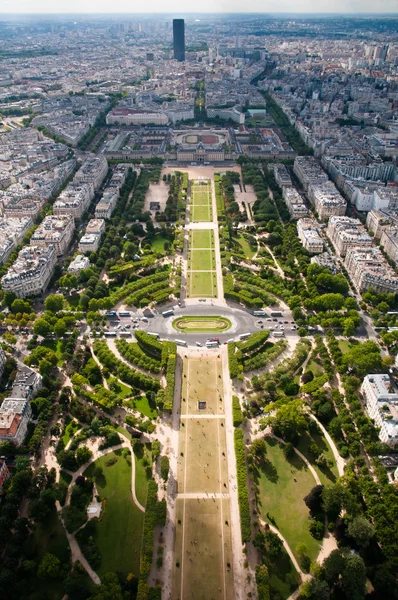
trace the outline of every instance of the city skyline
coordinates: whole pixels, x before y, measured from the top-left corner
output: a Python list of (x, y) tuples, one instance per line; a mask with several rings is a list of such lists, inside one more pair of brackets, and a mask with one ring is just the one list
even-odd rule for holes
[(168, 5), (169, 11), (165, 13), (163, 5), (157, 0), (151, 0), (145, 4), (145, 8), (133, 7), (128, 0), (117, 0), (110, 5), (106, 0), (85, 0), (84, 4), (77, 0), (61, 0), (54, 8), (54, 3), (49, 0), (3, 0), (0, 10), (0, 14), (107, 14), (173, 14), (178, 11), (181, 15), (194, 14), (225, 14), (242, 13), (289, 15), (299, 14), (306, 15), (333, 14), (390, 15), (397, 14), (397, 7), (396, 0), (383, 0), (377, 11), (374, 10), (374, 3), (369, 0), (335, 0), (331, 3), (327, 0), (281, 0), (270, 0), (264, 11), (264, 4), (259, 0), (251, 0), (248, 4), (246, 10), (241, 10), (241, 3), (236, 0), (229, 2), (222, 0), (216, 3), (209, 0), (202, 1), (200, 13), (195, 8), (187, 9), (187, 4), (179, 0), (174, 0)]

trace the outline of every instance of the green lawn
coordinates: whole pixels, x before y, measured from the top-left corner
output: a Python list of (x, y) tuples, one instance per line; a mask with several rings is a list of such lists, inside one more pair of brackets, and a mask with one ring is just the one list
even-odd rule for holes
[(216, 273), (208, 272), (188, 272), (187, 283), (187, 297), (215, 297), (217, 294), (217, 288)]
[(191, 332), (222, 332), (228, 330), (232, 325), (231, 321), (224, 317), (216, 317), (204, 316), (198, 317), (186, 316), (174, 320), (172, 324), (174, 329), (178, 331)]
[(68, 473), (62, 470), (60, 472), (60, 483), (61, 481), (65, 483), (69, 486), (72, 480), (72, 476)]
[(61, 344), (62, 344), (61, 340), (43, 340), (40, 345), (41, 345), (54, 351), (57, 356), (57, 364), (58, 366), (62, 366), (63, 362), (61, 348)]
[(306, 371), (312, 371), (315, 377), (319, 376), (324, 374), (325, 372), (321, 365), (317, 362), (314, 360), (312, 360), (308, 362), (306, 367)]
[(110, 377), (107, 381), (109, 386), (112, 382), (115, 382), (119, 387), (121, 392), (117, 392), (117, 395), (122, 399), (124, 399), (132, 396), (134, 394), (133, 393), (132, 389), (115, 378), (114, 377)]
[[(319, 433), (309, 433), (309, 432), (301, 436), (297, 448), (307, 459), (312, 465), (316, 471), (323, 485), (329, 485), (335, 482), (338, 476), (338, 472), (334, 457), (330, 447), (323, 435)], [(333, 466), (330, 468), (321, 468), (316, 465), (314, 457), (309, 450), (309, 446), (312, 444), (316, 444), (326, 456), (329, 459), (333, 461)]]
[(188, 264), (188, 269), (196, 271), (199, 270), (203, 270), (207, 271), (216, 269), (215, 252), (214, 250), (194, 250), (189, 253)]
[(265, 564), (268, 568), (269, 572), (269, 581), (271, 594), (271, 598), (278, 593), (283, 600), (287, 600), (290, 596), (300, 584), (300, 578), (285, 549), (283, 547), (279, 558), (274, 562), (267, 560)]
[(210, 189), (208, 193), (202, 193), (194, 192), (194, 194), (192, 197), (192, 205), (195, 206), (206, 205), (210, 205), (212, 201), (211, 196), (211, 191)]
[(151, 406), (146, 396), (139, 396), (139, 397), (128, 399), (124, 404), (146, 416), (151, 419), (157, 418), (158, 414), (156, 408)]
[(66, 446), (78, 429), (81, 427), (78, 422), (73, 420), (68, 416), (65, 420), (70, 420), (69, 421), (65, 428), (65, 431), (62, 437), (62, 440), (65, 445)]
[(149, 242), (154, 251), (158, 253), (164, 253), (164, 244), (165, 242), (169, 242), (169, 240), (160, 233), (156, 233), (155, 235)]
[(203, 248), (214, 248), (214, 234), (212, 230), (192, 230), (190, 238), (190, 249)]
[[(99, 459), (85, 470), (85, 476), (92, 476), (95, 466), (101, 466), (103, 470), (103, 477), (96, 481), (98, 493), (101, 497), (106, 499), (104, 511), (100, 521), (96, 523), (94, 538), (99, 548), (101, 555), (101, 565), (97, 572), (100, 576), (110, 571), (120, 571), (125, 577), (130, 572), (137, 576), (139, 575), (139, 567), (141, 540), (144, 515), (133, 502), (131, 492), (131, 455), (124, 459), (121, 449)], [(105, 463), (114, 457), (118, 458), (117, 462), (113, 465), (106, 467)]]
[(297, 544), (301, 542), (305, 543), (308, 549), (308, 555), (312, 561), (317, 557), (320, 547), (320, 543), (312, 537), (309, 531), (309, 511), (303, 499), (316, 484), (315, 480), (305, 464), (296, 454), (289, 461), (284, 457), (283, 446), (271, 438), (266, 438), (268, 463), (259, 472), (260, 500), (259, 511), (264, 521), (269, 521), (267, 514), (273, 519), (274, 523), (286, 539), (291, 549), (295, 553), (297, 560), (299, 558), (295, 551)]
[[(151, 477), (151, 468), (152, 462), (151, 445), (150, 443), (144, 444), (135, 444), (134, 449), (136, 472), (136, 481), (135, 490), (138, 501), (144, 506), (146, 505), (147, 497), (147, 489), (148, 481)], [(149, 461), (149, 465), (145, 467), (145, 457)]]
[(193, 206), (191, 210), (191, 221), (196, 222), (201, 222), (212, 221), (212, 210), (210, 205), (208, 206), (204, 206), (200, 205), (202, 206)]
[(255, 254), (257, 250), (257, 249), (253, 250), (244, 236), (241, 233), (236, 239), (236, 240), (242, 248), (245, 254), (246, 258), (250, 259), (251, 260)]
[(347, 352), (352, 346), (348, 340), (337, 340), (341, 351), (343, 354)]

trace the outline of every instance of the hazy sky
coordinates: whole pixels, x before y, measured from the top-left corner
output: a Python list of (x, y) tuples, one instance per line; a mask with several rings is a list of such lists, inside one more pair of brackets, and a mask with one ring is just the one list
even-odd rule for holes
[(169, 0), (166, 4), (158, 0), (148, 0), (141, 2), (133, 0), (0, 0), (0, 13), (116, 13), (120, 12), (129, 13), (143, 12), (148, 13), (165, 12), (170, 13), (203, 12), (259, 12), (263, 13), (280, 12), (295, 13), (299, 12), (352, 13), (375, 12), (398, 13), (398, 0), (380, 0), (376, 2), (370, 0), (245, 0), (203, 0), (199, 3), (185, 0)]

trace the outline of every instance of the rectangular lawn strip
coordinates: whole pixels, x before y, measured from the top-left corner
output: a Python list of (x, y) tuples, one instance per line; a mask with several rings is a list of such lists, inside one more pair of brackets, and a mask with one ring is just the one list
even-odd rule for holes
[(233, 597), (233, 579), (230, 528), (224, 524), (226, 519), (221, 520), (221, 515), (230, 515), (229, 503), (228, 499), (214, 501), (210, 499), (177, 499), (177, 524), (175, 561), (180, 564), (174, 570), (174, 598), (178, 598), (182, 592), (184, 599), (189, 596), (197, 600), (208, 600), (212, 598), (219, 600)]
[(201, 270), (208, 271), (216, 269), (215, 252), (216, 251), (208, 249), (210, 250), (194, 250), (190, 251), (188, 261), (188, 268), (194, 271)]
[(192, 199), (192, 203), (194, 206), (205, 205), (210, 205), (211, 201), (211, 194), (202, 194), (204, 193), (199, 194), (195, 192), (193, 197)]
[(155, 407), (151, 405), (146, 396), (137, 396), (139, 397), (132, 398), (128, 400), (124, 401), (124, 405), (130, 408), (139, 412), (143, 415), (148, 417), (148, 418), (152, 419), (157, 417), (158, 413)]
[(311, 560), (315, 560), (319, 552), (320, 544), (309, 532), (309, 511), (303, 499), (316, 484), (315, 480), (303, 461), (295, 454), (289, 461), (284, 457), (282, 445), (271, 438), (266, 437), (267, 449), (267, 464), (259, 470), (260, 500), (259, 510), (263, 519), (268, 521), (267, 512), (271, 517), (275, 524), (287, 541), (295, 556), (299, 560), (295, 547), (301, 542), (305, 543), (308, 549), (308, 555)]
[[(103, 470), (103, 476), (96, 481), (97, 492), (102, 498), (106, 498), (105, 508), (102, 519), (96, 523), (94, 538), (99, 548), (101, 555), (101, 565), (97, 572), (100, 576), (110, 571), (121, 572), (125, 577), (130, 572), (137, 576), (139, 575), (140, 551), (144, 513), (137, 508), (133, 501), (131, 493), (131, 454), (126, 459), (122, 454), (122, 449), (100, 458), (87, 468), (84, 475), (91, 477), (95, 466), (101, 466)], [(106, 462), (117, 457), (117, 462), (110, 466), (106, 466)]]
[(210, 205), (208, 206), (194, 206), (192, 210), (192, 215), (191, 220), (195, 222), (203, 222), (212, 221), (212, 210)]
[(188, 293), (188, 297), (215, 297), (217, 294), (217, 289), (216, 274), (209, 271), (205, 272), (189, 272), (188, 277), (188, 284), (187, 289)]
[[(300, 440), (297, 446), (297, 448), (307, 459), (312, 465), (316, 471), (323, 485), (329, 485), (335, 482), (338, 476), (338, 472), (335, 460), (331, 448), (322, 434), (317, 432), (313, 433), (311, 432), (300, 436)], [(315, 444), (319, 447), (321, 452), (329, 459), (333, 461), (333, 466), (330, 468), (320, 468), (315, 462), (314, 455), (309, 450), (310, 444)]]
[(190, 249), (203, 248), (203, 249), (207, 248), (211, 249), (214, 248), (214, 235), (213, 230), (210, 229), (206, 230), (191, 230)]
[[(216, 358), (213, 359), (209, 358), (205, 360), (195, 359), (189, 359), (189, 368), (187, 362), (184, 363), (184, 371), (187, 375), (189, 397), (186, 400), (186, 414), (223, 414), (224, 410), (223, 403), (218, 400), (222, 395), (222, 381), (219, 377), (221, 374), (221, 368), (220, 361)], [(198, 400), (202, 399), (206, 400), (206, 410), (198, 410)]]

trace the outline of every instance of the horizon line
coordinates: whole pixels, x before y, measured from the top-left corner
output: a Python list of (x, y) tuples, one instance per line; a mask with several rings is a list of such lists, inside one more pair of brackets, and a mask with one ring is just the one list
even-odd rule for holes
[(220, 10), (202, 12), (194, 11), (177, 11), (167, 12), (153, 11), (147, 12), (141, 11), (127, 12), (128, 11), (117, 12), (106, 11), (96, 12), (92, 11), (88, 12), (29, 12), (22, 11), (14, 12), (2, 12), (0, 8), (0, 15), (7, 16), (15, 16), (24, 15), (28, 16), (43, 15), (53, 16), (72, 15), (78, 16), (85, 15), (133, 15), (137, 14), (144, 15), (173, 15), (177, 13), (184, 15), (188, 14), (203, 15), (221, 14), (230, 15), (238, 14), (259, 15), (311, 15), (315, 16), (320, 15), (351, 16), (361, 16), (365, 15), (374, 16), (380, 15), (384, 16), (388, 15), (398, 17), (398, 12), (371, 12), (367, 11), (361, 12), (343, 12), (323, 11), (319, 12), (281, 11), (276, 12), (268, 11), (261, 12), (255, 11), (238, 11), (228, 12)]

